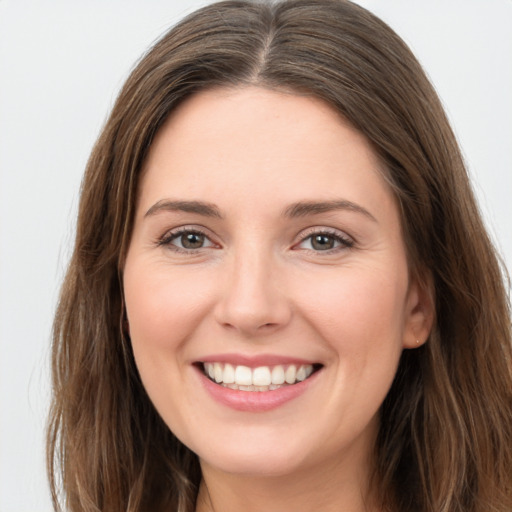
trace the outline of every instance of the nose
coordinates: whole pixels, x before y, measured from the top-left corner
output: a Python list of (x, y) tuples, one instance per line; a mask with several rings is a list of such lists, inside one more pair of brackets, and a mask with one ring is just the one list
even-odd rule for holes
[(249, 251), (233, 256), (231, 263), (227, 265), (223, 277), (223, 283), (220, 288), (220, 296), (215, 309), (216, 320), (225, 328), (233, 330), (247, 337), (255, 337), (271, 333), (281, 329), (289, 323), (292, 316), (292, 310), (290, 302), (287, 297), (282, 277), (282, 273), (270, 255), (264, 255)]

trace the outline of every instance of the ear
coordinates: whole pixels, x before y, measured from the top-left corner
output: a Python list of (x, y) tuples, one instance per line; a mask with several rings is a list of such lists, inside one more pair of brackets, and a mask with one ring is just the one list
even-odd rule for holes
[(435, 313), (435, 306), (433, 286), (431, 277), (425, 279), (415, 278), (411, 279), (406, 302), (403, 341), (403, 348), (411, 349), (416, 348), (424, 344), (427, 340), (433, 325)]

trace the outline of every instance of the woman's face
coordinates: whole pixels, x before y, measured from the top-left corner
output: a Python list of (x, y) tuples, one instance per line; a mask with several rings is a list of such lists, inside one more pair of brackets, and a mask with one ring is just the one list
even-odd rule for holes
[(378, 426), (378, 410), (394, 378), (401, 351), (427, 338), (427, 314), (420, 289), (410, 280), (396, 202), (379, 171), (379, 164), (367, 141), (325, 104), (312, 98), (251, 87), (236, 90), (218, 89), (196, 94), (177, 109), (159, 132), (149, 154), (140, 186), (134, 229), (124, 269), (124, 288), (130, 335), (136, 362), (144, 385), (156, 409), (176, 436), (199, 456), (204, 467), (247, 475), (285, 475), (319, 464), (349, 460), (355, 469), (366, 463)]

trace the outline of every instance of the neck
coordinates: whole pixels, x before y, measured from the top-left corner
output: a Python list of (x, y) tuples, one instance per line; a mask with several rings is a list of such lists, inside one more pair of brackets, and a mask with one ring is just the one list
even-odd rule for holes
[(262, 510), (269, 512), (281, 512), (286, 509), (295, 512), (309, 512), (313, 510), (322, 510), (322, 512), (378, 512), (378, 508), (373, 504), (369, 491), (370, 464), (355, 464), (354, 460), (337, 460), (325, 462), (316, 467), (309, 467), (292, 475), (274, 476), (246, 475), (230, 474), (217, 469), (202, 461), (201, 465), (203, 476), (197, 502), (196, 512), (233, 512), (241, 510), (245, 512), (258, 512)]

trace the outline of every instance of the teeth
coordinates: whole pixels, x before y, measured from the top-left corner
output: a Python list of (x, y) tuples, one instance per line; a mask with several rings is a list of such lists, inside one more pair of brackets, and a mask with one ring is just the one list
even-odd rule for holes
[(219, 383), (223, 381), (223, 369), (220, 363), (214, 363), (214, 378), (217, 383)]
[(301, 366), (298, 370), (296, 376), (296, 378), (298, 381), (302, 381), (306, 379), (306, 370), (304, 366)]
[(235, 382), (235, 371), (234, 367), (230, 364), (226, 364), (224, 368), (223, 377), (222, 379), (223, 383), (228, 384), (234, 384)]
[(271, 376), (272, 384), (277, 385), (279, 385), (284, 384), (285, 380), (285, 374), (284, 369), (282, 365), (277, 365), (279, 366), (275, 366), (272, 370)]
[(253, 370), (252, 377), (252, 384), (256, 386), (269, 386), (271, 383), (271, 373), (269, 367), (258, 367)]
[(286, 383), (291, 384), (295, 383), (296, 377), (296, 366), (294, 365), (290, 365), (287, 369), (285, 373), (285, 379)]
[(245, 366), (237, 366), (235, 370), (235, 383), (241, 386), (250, 386), (253, 384), (252, 379), (252, 372), (250, 368)]
[(273, 367), (263, 366), (252, 369), (249, 367), (241, 365), (237, 366), (216, 362), (214, 363), (204, 363), (204, 372), (209, 378), (217, 383), (229, 388), (247, 391), (266, 391), (276, 389), (284, 385), (290, 385), (306, 380), (313, 372), (313, 365), (290, 365), (286, 367), (282, 365), (278, 365)]

